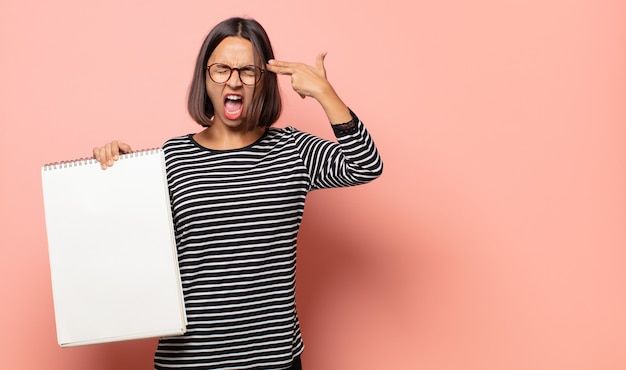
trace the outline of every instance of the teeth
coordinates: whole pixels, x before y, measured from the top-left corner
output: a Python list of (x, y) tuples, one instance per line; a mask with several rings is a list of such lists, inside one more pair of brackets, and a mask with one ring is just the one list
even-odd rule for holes
[(232, 95), (228, 95), (227, 97), (226, 95), (226, 99), (231, 100), (239, 100), (243, 99), (239, 96)]

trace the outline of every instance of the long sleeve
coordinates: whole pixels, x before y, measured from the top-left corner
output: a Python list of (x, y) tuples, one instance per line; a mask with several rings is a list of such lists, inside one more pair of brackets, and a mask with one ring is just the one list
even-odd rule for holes
[(310, 190), (329, 188), (353, 186), (367, 183), (379, 177), (382, 173), (383, 167), (382, 160), (374, 143), (368, 131), (355, 114), (351, 112), (353, 117), (352, 124), (344, 127), (340, 126), (332, 126), (338, 143), (327, 140), (299, 131), (295, 131), (295, 142), (301, 157), (310, 177)]

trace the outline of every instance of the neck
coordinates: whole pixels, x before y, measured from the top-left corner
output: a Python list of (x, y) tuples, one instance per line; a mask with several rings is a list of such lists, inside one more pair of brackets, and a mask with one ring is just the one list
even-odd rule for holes
[(256, 128), (250, 131), (245, 131), (238, 127), (234, 128), (223, 125), (212, 125), (211, 127), (207, 127), (202, 131), (194, 135), (194, 139), (201, 145), (210, 149), (221, 150), (238, 149), (252, 144), (262, 136), (265, 130), (264, 128)]

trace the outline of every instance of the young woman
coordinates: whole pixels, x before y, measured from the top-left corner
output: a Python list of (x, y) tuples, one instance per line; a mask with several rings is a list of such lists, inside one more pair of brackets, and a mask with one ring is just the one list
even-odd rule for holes
[[(221, 22), (209, 33), (200, 50), (189, 95), (188, 108), (190, 114), (204, 129), (197, 133), (172, 138), (163, 145), (188, 323), (186, 335), (160, 339), (154, 362), (156, 369), (299, 369), (303, 346), (295, 304), (296, 241), (307, 193), (316, 189), (364, 184), (380, 176), (382, 172), (382, 163), (374, 143), (360, 120), (340, 99), (326, 78), (323, 53), (319, 55), (315, 66), (274, 60), (271, 44), (263, 27), (252, 19), (233, 18)], [(303, 97), (312, 97), (318, 101), (328, 117), (337, 142), (328, 141), (290, 127), (279, 129), (272, 127), (282, 111), (276, 75), (290, 75), (293, 89)], [(113, 164), (120, 154), (131, 152), (130, 145), (114, 141), (92, 151), (104, 170)]]

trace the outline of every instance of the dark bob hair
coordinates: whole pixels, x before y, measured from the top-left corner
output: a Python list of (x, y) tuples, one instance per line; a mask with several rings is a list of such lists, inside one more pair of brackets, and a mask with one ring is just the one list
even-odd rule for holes
[[(255, 63), (265, 70), (265, 65), (269, 60), (274, 58), (273, 50), (267, 34), (263, 27), (255, 20), (236, 17), (225, 20), (218, 24), (210, 31), (201, 47), (196, 63), (194, 73), (189, 92), (188, 103), (188, 112), (196, 122), (205, 127), (210, 127), (215, 113), (213, 105), (209, 99), (206, 91), (207, 63), (210, 56), (216, 48), (225, 38), (233, 36), (249, 40), (253, 46)], [(246, 112), (244, 112), (242, 125), (249, 131), (257, 127), (268, 127), (277, 121), (281, 113), (282, 106), (276, 74), (265, 71), (262, 75), (261, 79), (254, 87), (253, 96)]]

